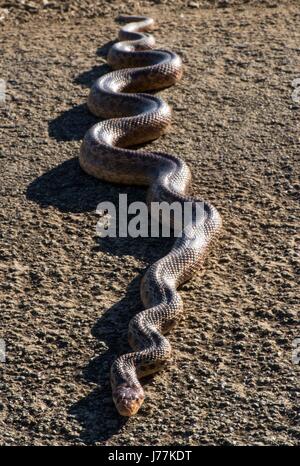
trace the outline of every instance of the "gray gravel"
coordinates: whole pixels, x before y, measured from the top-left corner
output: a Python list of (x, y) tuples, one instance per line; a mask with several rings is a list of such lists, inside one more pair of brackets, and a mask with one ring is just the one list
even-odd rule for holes
[[(299, 105), (291, 100), (292, 80), (299, 77), (299, 9), (296, 2), (206, 2), (172, 2), (171, 8), (164, 2), (64, 2), (68, 7), (58, 8), (59, 1), (35, 8), (41, 2), (4, 2), (0, 2), (1, 8), (8, 10), (1, 24), (2, 79), (7, 80), (7, 100), (1, 107), (1, 246), (1, 334), (7, 343), (7, 362), (1, 364), (0, 443), (6, 445), (67, 445), (72, 444), (149, 445), (266, 445), (299, 444), (299, 366), (292, 364), (292, 341), (299, 336), (295, 274), (299, 266), (295, 240), (298, 215), (296, 166), (299, 153)], [(128, 350), (126, 339), (127, 322), (140, 308), (138, 285), (145, 268), (169, 249), (170, 242), (157, 239), (113, 240), (99, 242), (95, 235), (96, 207), (101, 200), (115, 200), (124, 188), (102, 183), (85, 175), (78, 166), (77, 156), (84, 133), (96, 120), (85, 107), (89, 86), (99, 74), (106, 71), (101, 46), (115, 38), (118, 28), (113, 19), (120, 12), (131, 12), (146, 13), (160, 20), (156, 35), (159, 45), (179, 52), (185, 62), (185, 76), (180, 85), (161, 94), (174, 108), (173, 131), (150, 146), (182, 156), (193, 169), (193, 193), (208, 199), (218, 207), (224, 219), (224, 234), (208, 260), (205, 275), (196, 277), (181, 289), (186, 311), (183, 321), (170, 336), (175, 355), (172, 367), (145, 383), (146, 400), (138, 416), (126, 421), (118, 416), (112, 403), (109, 384), (109, 367), (116, 355)], [(145, 200), (145, 190), (127, 187), (129, 200)]]

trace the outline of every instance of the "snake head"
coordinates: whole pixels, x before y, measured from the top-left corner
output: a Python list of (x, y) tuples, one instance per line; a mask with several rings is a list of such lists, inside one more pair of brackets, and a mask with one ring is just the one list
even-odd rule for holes
[(135, 415), (140, 408), (144, 400), (144, 392), (141, 386), (137, 385), (130, 385), (125, 383), (116, 387), (113, 391), (113, 399), (117, 409), (120, 415), (129, 417)]

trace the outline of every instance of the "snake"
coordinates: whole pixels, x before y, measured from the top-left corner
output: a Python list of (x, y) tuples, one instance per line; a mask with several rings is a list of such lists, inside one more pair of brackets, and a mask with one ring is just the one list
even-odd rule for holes
[[(147, 187), (147, 208), (154, 202), (179, 202), (182, 207), (187, 202), (192, 206), (190, 215), (168, 253), (150, 266), (141, 280), (140, 291), (143, 309), (130, 320), (128, 327), (128, 340), (132, 351), (119, 355), (112, 364), (110, 374), (113, 401), (120, 415), (127, 417), (135, 415), (143, 404), (145, 393), (140, 379), (172, 365), (173, 352), (167, 334), (180, 320), (183, 314), (183, 301), (177, 289), (203, 267), (204, 260), (219, 234), (222, 223), (218, 210), (209, 202), (191, 197), (188, 192), (192, 174), (186, 163), (177, 156), (161, 152), (152, 152), (136, 147), (159, 137), (170, 129), (172, 109), (166, 102), (152, 92), (172, 86), (182, 78), (183, 64), (180, 56), (169, 50), (155, 48), (155, 39), (150, 32), (155, 26), (154, 19), (144, 16), (123, 16), (118, 18), (123, 23), (117, 39), (109, 49), (106, 58), (110, 71), (96, 80), (90, 90), (87, 102), (88, 109), (100, 120), (85, 133), (80, 149), (79, 162), (82, 169), (88, 174), (106, 182)], [(202, 215), (197, 215), (197, 208), (200, 204)]]

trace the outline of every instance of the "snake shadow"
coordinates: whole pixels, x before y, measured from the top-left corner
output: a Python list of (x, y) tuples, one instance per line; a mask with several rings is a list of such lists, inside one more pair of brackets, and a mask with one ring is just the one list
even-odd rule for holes
[(80, 437), (84, 444), (91, 445), (97, 442), (105, 442), (122, 429), (129, 420), (121, 416), (117, 413), (112, 400), (110, 382), (110, 367), (115, 358), (121, 353), (129, 351), (129, 347), (127, 343), (126, 331), (130, 318), (141, 309), (138, 297), (139, 295), (139, 278), (137, 277), (130, 284), (123, 299), (115, 304), (109, 309), (97, 320), (90, 332), (99, 343), (99, 355), (90, 361), (87, 366), (82, 369), (82, 377), (87, 384), (92, 383), (98, 385), (96, 389), (70, 407), (69, 414), (79, 422), (82, 427), (82, 431)]
[[(57, 117), (49, 122), (48, 127), (48, 132), (49, 136), (57, 141), (71, 141), (75, 140), (79, 141), (83, 139), (84, 135), (89, 128), (99, 121), (99, 118), (97, 118), (89, 112), (87, 105), (85, 103), (73, 107), (63, 112)], [(75, 77), (73, 82), (85, 88), (90, 88), (96, 80), (111, 70), (107, 64), (103, 63), (95, 66), (93, 68), (82, 73)], [(106, 57), (109, 49), (116, 41), (110, 41), (98, 48), (97, 55), (104, 58)]]
[[(81, 141), (88, 129), (100, 120), (90, 113), (86, 104), (86, 103), (75, 106), (65, 111), (48, 123), (48, 132), (49, 136), (59, 142), (62, 141)], [(84, 87), (91, 87), (95, 80), (108, 72), (110, 69), (107, 65), (104, 64), (94, 67), (90, 70), (81, 74), (74, 79), (74, 82), (83, 86)]]
[[(71, 141), (75, 140), (80, 141), (83, 139), (84, 135), (88, 129), (100, 120), (90, 113), (86, 104), (84, 103), (73, 107), (65, 111), (57, 117), (49, 122), (48, 127), (48, 132), (49, 136), (57, 141)], [(111, 70), (109, 66), (105, 63), (94, 66), (93, 68), (82, 73), (75, 77), (73, 82), (85, 88), (90, 88), (96, 80)], [(116, 41), (109, 41), (98, 48), (96, 54), (104, 60), (110, 48)]]

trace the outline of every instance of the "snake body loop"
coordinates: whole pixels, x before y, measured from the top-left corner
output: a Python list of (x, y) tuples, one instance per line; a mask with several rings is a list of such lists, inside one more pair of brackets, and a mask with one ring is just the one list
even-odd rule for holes
[[(190, 278), (202, 265), (208, 250), (221, 228), (221, 219), (216, 209), (209, 203), (196, 200), (187, 196), (191, 176), (187, 165), (177, 157), (167, 154), (131, 150), (127, 147), (155, 139), (168, 130), (171, 119), (171, 108), (159, 97), (143, 93), (148, 90), (161, 89), (176, 83), (182, 76), (182, 61), (175, 53), (165, 50), (153, 50), (155, 42), (153, 36), (144, 33), (153, 28), (154, 22), (151, 18), (141, 17), (122, 17), (128, 23), (119, 31), (119, 41), (110, 48), (107, 60), (113, 71), (100, 78), (94, 83), (88, 98), (88, 107), (94, 115), (107, 119), (93, 126), (86, 134), (83, 141), (79, 158), (81, 167), (90, 175), (109, 182), (148, 186), (147, 200), (149, 204), (154, 201), (181, 202), (192, 202), (193, 209), (190, 221), (184, 228), (181, 236), (177, 238), (171, 251), (148, 269), (141, 282), (141, 295), (145, 310), (139, 313), (130, 321), (128, 334), (129, 342), (133, 351), (117, 358), (111, 369), (111, 381), (113, 398), (120, 415), (131, 416), (137, 412), (144, 400), (144, 391), (138, 379), (166, 367), (170, 362), (172, 352), (170, 344), (165, 335), (179, 319), (183, 311), (183, 303), (177, 291), (178, 286)], [(202, 202), (204, 214), (200, 219), (196, 216), (194, 206)]]

